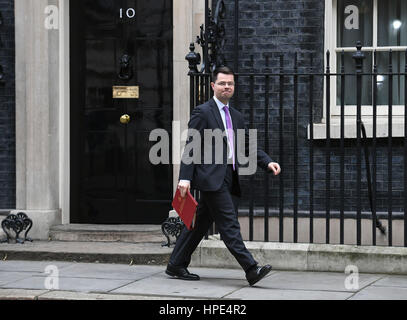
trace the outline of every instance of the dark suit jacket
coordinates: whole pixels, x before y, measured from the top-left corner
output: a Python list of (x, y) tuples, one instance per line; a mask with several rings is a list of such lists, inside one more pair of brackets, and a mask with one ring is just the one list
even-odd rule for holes
[[(193, 153), (194, 149), (190, 144), (193, 140), (198, 138), (197, 133), (201, 137), (200, 142), (201, 147), (199, 157), (200, 163), (193, 162), (188, 164), (181, 161), (179, 180), (191, 180), (191, 187), (203, 191), (216, 191), (220, 189), (223, 183), (227, 166), (227, 151), (228, 147), (226, 135), (223, 138), (223, 160), (221, 164), (215, 164), (215, 139), (204, 139), (204, 130), (209, 129), (214, 130), (219, 129), (223, 132), (225, 130), (219, 109), (214, 99), (211, 99), (205, 103), (196, 107), (192, 112), (190, 120), (188, 124), (188, 129), (195, 129), (194, 133), (189, 130), (183, 158), (188, 154), (190, 159), (194, 156)], [(248, 131), (244, 123), (244, 117), (240, 112), (232, 107), (229, 107), (230, 114), (232, 119), (236, 147), (236, 129), (245, 129), (245, 140), (246, 154), (248, 154), (249, 147), (248, 143), (249, 138)], [(257, 148), (257, 165), (266, 170), (269, 163), (273, 161), (265, 152)], [(237, 179), (237, 185), (234, 185), (234, 189), (232, 193), (240, 197), (241, 193), (239, 179)], [(210, 156), (213, 161), (209, 164), (204, 164), (204, 153), (208, 156), (207, 152), (211, 150), (213, 152)], [(239, 166), (237, 162), (238, 159), (235, 146), (235, 155), (237, 171)]]

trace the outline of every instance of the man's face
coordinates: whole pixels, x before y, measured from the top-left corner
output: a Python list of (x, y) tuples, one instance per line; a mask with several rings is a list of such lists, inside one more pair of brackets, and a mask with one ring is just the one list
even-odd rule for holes
[(232, 97), (234, 93), (234, 75), (231, 75), (220, 73), (217, 75), (217, 79), (215, 83), (212, 82), (211, 85), (214, 92), (214, 94), (218, 99), (226, 104)]

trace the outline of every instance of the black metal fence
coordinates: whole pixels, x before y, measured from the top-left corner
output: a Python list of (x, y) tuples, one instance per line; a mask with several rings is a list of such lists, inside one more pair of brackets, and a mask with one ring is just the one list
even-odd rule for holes
[[(285, 57), (281, 54), (278, 72), (267, 71), (262, 73), (250, 72), (240, 72), (235, 75), (235, 95), (240, 93), (239, 86), (245, 85), (248, 89), (249, 121), (248, 126), (254, 129), (256, 113), (261, 112), (265, 115), (264, 120), (264, 141), (263, 150), (270, 154), (270, 134), (273, 129), (273, 137), (278, 136), (278, 161), (282, 167), (282, 173), (277, 177), (279, 194), (278, 217), (279, 222), (278, 241), (284, 242), (284, 219), (287, 215), (288, 209), (284, 201), (286, 189), (285, 185), (286, 173), (284, 167), (286, 154), (292, 153), (293, 204), (291, 208), (293, 221), (292, 242), (298, 242), (299, 192), (304, 183), (299, 184), (299, 154), (298, 117), (299, 79), (306, 87), (309, 131), (308, 142), (308, 159), (300, 159), (308, 164), (308, 188), (306, 192), (309, 199), (306, 216), (309, 220), (309, 243), (313, 243), (316, 230), (314, 224), (314, 186), (315, 164), (314, 153), (316, 149), (321, 150), (321, 142), (314, 139), (314, 110), (315, 106), (314, 95), (314, 86), (317, 81), (325, 81), (325, 120), (326, 136), (322, 143), (325, 156), (325, 207), (324, 214), (326, 243), (330, 243), (331, 220), (333, 211), (339, 211), (339, 243), (344, 245), (345, 231), (345, 191), (348, 187), (345, 183), (345, 99), (350, 95), (346, 90), (346, 84), (352, 77), (356, 84), (356, 139), (351, 141), (355, 151), (356, 163), (356, 186), (354, 191), (356, 230), (356, 245), (362, 245), (362, 192), (368, 196), (372, 236), (371, 244), (376, 245), (377, 232), (386, 233), (389, 247), (393, 245), (393, 205), (392, 178), (393, 168), (392, 164), (393, 136), (392, 125), (393, 111), (393, 80), (404, 78), (404, 106), (407, 110), (407, 62), (404, 72), (395, 72), (392, 63), (392, 50), (388, 52), (389, 57), (388, 72), (378, 72), (377, 59), (377, 52), (373, 52), (373, 71), (363, 72), (364, 53), (359, 42), (353, 56), (355, 64), (353, 70), (345, 70), (344, 64), (345, 52), (339, 53), (338, 73), (330, 73), (330, 51), (326, 53), (325, 70), (314, 70), (312, 63), (314, 57), (310, 54), (311, 65), (299, 68), (296, 54), (294, 55), (293, 70), (285, 69)], [(387, 139), (387, 214), (379, 218), (387, 220), (387, 231), (377, 216), (377, 143), (379, 138), (377, 134), (378, 76), (388, 76), (388, 92), (387, 137), (382, 139)], [(210, 85), (210, 74), (203, 70), (199, 73), (197, 67), (201, 59), (194, 51), (194, 44), (190, 46), (191, 52), (187, 55), (190, 71), (190, 109), (210, 99), (213, 94)], [(334, 141), (331, 135), (331, 80), (333, 76), (339, 85), (338, 96), (340, 103), (340, 137)], [(362, 120), (362, 93), (370, 88), (364, 88), (362, 84), (365, 77), (371, 81), (372, 99), (372, 136), (367, 138), (365, 126)], [(332, 156), (333, 143), (339, 143), (339, 196), (339, 209), (331, 204), (332, 193), (331, 182), (333, 161)], [(269, 241), (270, 195), (269, 180), (271, 175), (264, 175), (263, 196), (264, 241)], [(249, 193), (248, 210), (249, 225), (248, 236), (249, 240), (254, 240), (254, 221), (255, 217), (254, 196), (254, 176), (247, 181)], [(402, 138), (404, 172), (400, 172), (403, 181), (402, 200), (405, 212), (407, 204), (407, 143), (405, 133)], [(271, 105), (271, 83), (278, 94), (278, 116), (278, 129), (271, 125), (269, 117)], [(287, 106), (293, 110), (292, 130), (285, 132), (284, 113)], [(404, 246), (407, 246), (407, 215), (398, 213), (399, 223), (403, 224), (404, 236)], [(364, 156), (367, 185), (367, 190), (362, 190), (362, 162)], [(264, 98), (260, 107), (258, 101), (259, 91), (255, 84), (259, 81), (264, 84), (261, 96)], [(283, 142), (287, 134), (292, 135), (292, 146)], [(407, 132), (407, 112), (404, 112), (404, 132)], [(292, 84), (292, 90), (287, 91), (285, 84), (289, 80)], [(239, 109), (239, 99), (237, 95), (234, 106)], [(293, 98), (285, 102), (287, 95)], [(217, 231), (212, 229), (209, 234)], [(198, 199), (200, 194), (195, 194)]]

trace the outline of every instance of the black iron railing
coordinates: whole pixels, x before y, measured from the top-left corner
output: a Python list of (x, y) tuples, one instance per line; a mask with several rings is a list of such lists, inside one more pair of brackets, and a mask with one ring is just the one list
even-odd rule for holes
[[(376, 245), (377, 232), (386, 234), (388, 246), (393, 246), (393, 156), (394, 142), (392, 125), (393, 89), (393, 77), (404, 78), (404, 105), (407, 110), (407, 62), (404, 73), (393, 72), (392, 53), (390, 49), (388, 72), (378, 72), (377, 61), (377, 53), (373, 52), (373, 72), (363, 72), (364, 54), (360, 42), (353, 56), (355, 63), (353, 70), (345, 70), (344, 51), (337, 56), (340, 61), (337, 73), (332, 73), (330, 67), (330, 52), (326, 53), (325, 72), (317, 72), (313, 65), (314, 55), (310, 54), (310, 66), (299, 68), (297, 54), (294, 55), (293, 67), (289, 71), (285, 66), (285, 56), (281, 55), (279, 61), (278, 72), (272, 72), (266, 57), (266, 69), (262, 72), (236, 72), (235, 79), (236, 84), (234, 106), (248, 115), (248, 126), (253, 129), (259, 124), (255, 120), (255, 115), (262, 114), (264, 119), (262, 132), (263, 150), (271, 155), (278, 154), (278, 161), (282, 167), (282, 174), (275, 178), (265, 174), (262, 189), (263, 195), (264, 241), (270, 241), (269, 236), (270, 231), (269, 218), (275, 216), (279, 219), (278, 238), (280, 242), (284, 241), (284, 223), (289, 211), (292, 218), (293, 237), (290, 242), (299, 242), (299, 230), (298, 226), (299, 210), (309, 219), (309, 244), (314, 242), (316, 232), (325, 232), (325, 243), (331, 243), (332, 218), (339, 219), (339, 244), (345, 244), (345, 220), (350, 217), (356, 221), (356, 245), (362, 245), (362, 220), (368, 216), (361, 211), (369, 211), (372, 235), (371, 244)], [(210, 82), (210, 74), (204, 70), (199, 72), (197, 66), (200, 62), (200, 58), (194, 51), (192, 43), (188, 57), (190, 72), (190, 106), (191, 110), (212, 97)], [(380, 212), (380, 219), (387, 218), (387, 231), (379, 219), (377, 198), (378, 192), (378, 143), (383, 144), (383, 139), (387, 139), (387, 177), (382, 177), (385, 170), (381, 169), (381, 184), (387, 183), (387, 212)], [(387, 138), (377, 137), (378, 75), (388, 76), (388, 91)], [(352, 93), (346, 92), (346, 83), (352, 77), (356, 79), (356, 115), (355, 119), (356, 133), (355, 139), (347, 139), (345, 134), (346, 112), (345, 98)], [(319, 81), (324, 81), (325, 93), (325, 136), (322, 143), (315, 136), (315, 85)], [(407, 247), (407, 218), (404, 213), (407, 207), (407, 146), (406, 135), (398, 140), (398, 148), (402, 144), (402, 152), (404, 169), (402, 181), (402, 200), (398, 199), (403, 210), (396, 213), (397, 221), (403, 224), (404, 235), (403, 244)], [(255, 194), (257, 180), (252, 176), (245, 181), (249, 198), (243, 210), (248, 212), (248, 240), (254, 240), (254, 221), (258, 215), (258, 199)], [(362, 93), (369, 88), (363, 88), (363, 80), (366, 76), (371, 80), (372, 90), (372, 130), (371, 137), (367, 137), (365, 126), (362, 120)], [(325, 230), (315, 229), (315, 177), (324, 175), (324, 208)], [(331, 110), (331, 81), (334, 77), (341, 85), (338, 97), (340, 104), (340, 136), (332, 137)], [(300, 85), (302, 86), (301, 97), (301, 105), (306, 100), (308, 115), (308, 138), (299, 137), (299, 111), (304, 118), (304, 106), (299, 107)], [(345, 164), (345, 151), (351, 147), (355, 169), (352, 173), (352, 184), (348, 185), (349, 179), (344, 179), (348, 173)], [(275, 202), (271, 203), (270, 179), (278, 186), (278, 203), (277, 215)], [(300, 168), (305, 167), (299, 162), (308, 166), (308, 181), (299, 180)], [(316, 152), (320, 153), (324, 152), (325, 172), (321, 172), (321, 157), (315, 162)], [(278, 112), (278, 131), (275, 121), (270, 122), (271, 109)], [(292, 198), (292, 204), (285, 203), (288, 181)], [(285, 164), (289, 157), (292, 164), (289, 180)], [(300, 191), (304, 200), (304, 192), (308, 199), (307, 205), (300, 205), (299, 198)], [(247, 97), (244, 108), (240, 101), (245, 87), (247, 91)], [(270, 136), (279, 138), (278, 146), (271, 146)], [(407, 132), (407, 112), (404, 112), (404, 132)], [(288, 109), (290, 115), (288, 123), (284, 114)], [(347, 198), (346, 194), (351, 188), (353, 197)], [(308, 159), (304, 159), (304, 149), (308, 149)], [(288, 134), (293, 143), (286, 144)], [(339, 187), (331, 188), (339, 179)], [(292, 130), (286, 130), (286, 125), (292, 125)], [(330, 202), (334, 198), (339, 199), (339, 203)], [(339, 174), (339, 178), (332, 179), (333, 174)], [(355, 212), (347, 215), (346, 209)], [(321, 218), (320, 208), (319, 204), (318, 218)], [(260, 105), (259, 100), (260, 96), (264, 98)], [(368, 208), (363, 207), (363, 203), (368, 203)], [(332, 169), (339, 166), (339, 172)], [(194, 195), (199, 199), (199, 193)], [(362, 164), (364, 155), (364, 169)], [(302, 149), (301, 159), (299, 153)]]

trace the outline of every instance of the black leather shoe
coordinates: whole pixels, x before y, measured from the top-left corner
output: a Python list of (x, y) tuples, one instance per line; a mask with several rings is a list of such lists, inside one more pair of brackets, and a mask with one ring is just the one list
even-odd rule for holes
[(272, 270), (272, 266), (270, 265), (266, 265), (262, 267), (258, 266), (255, 267), (250, 269), (246, 274), (246, 278), (250, 285), (251, 286), (252, 286), (264, 277)]
[(170, 264), (168, 264), (165, 273), (170, 276), (178, 279), (187, 280), (194, 280), (192, 281), (200, 280), (200, 278), (198, 275), (190, 273), (185, 267), (177, 267)]

